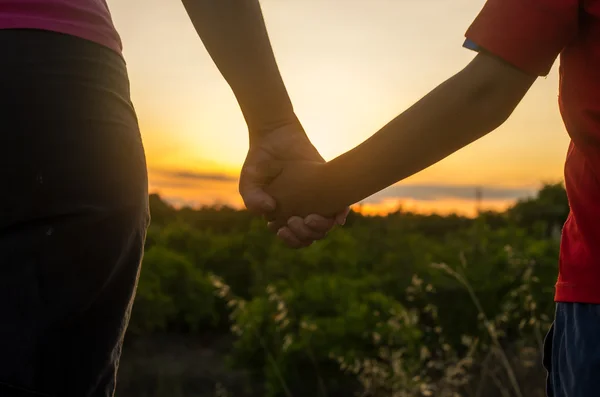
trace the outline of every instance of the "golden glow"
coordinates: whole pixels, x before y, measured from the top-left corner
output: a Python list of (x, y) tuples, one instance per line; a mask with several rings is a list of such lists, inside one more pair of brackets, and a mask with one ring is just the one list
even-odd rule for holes
[[(474, 54), (461, 48), (464, 32), (483, 5), (484, 0), (374, 0), (370, 1), (348, 0), (261, 0), (263, 10), (280, 68), (296, 110), (310, 138), (326, 159), (331, 159), (358, 144), (437, 85), (464, 67)], [(108, 0), (115, 23), (121, 34), (130, 74), (133, 98), (139, 117), (147, 154), (152, 190), (178, 203), (209, 204), (216, 202), (241, 205), (235, 181), (247, 149), (247, 129), (234, 97), (197, 37), (180, 1), (150, 0)], [(557, 77), (555, 68), (548, 78), (539, 80), (508, 122), (497, 131), (432, 167), (406, 180), (402, 184), (449, 184), (494, 187), (537, 187), (540, 182), (560, 180), (568, 139), (557, 108)], [(467, 198), (441, 197), (437, 200), (422, 201), (407, 196), (381, 201), (367, 200), (362, 210), (371, 213), (393, 210), (399, 199), (405, 208), (425, 212), (459, 212), (472, 215), (475, 203)], [(511, 200), (484, 199), (484, 207), (503, 209)], [(197, 174), (195, 178), (175, 176), (182, 172)], [(216, 174), (228, 176), (228, 181), (214, 180)]]
[[(357, 204), (351, 207), (355, 211), (365, 215), (383, 215), (401, 210), (403, 212), (410, 212), (422, 214), (437, 214), (444, 215), (455, 214), (473, 218), (477, 214), (478, 209), (473, 201), (465, 200), (458, 200), (442, 199), (434, 201), (423, 201), (400, 199), (396, 200), (388, 199), (376, 204)], [(479, 210), (484, 211), (502, 211), (508, 208), (513, 202), (509, 200), (485, 200)]]

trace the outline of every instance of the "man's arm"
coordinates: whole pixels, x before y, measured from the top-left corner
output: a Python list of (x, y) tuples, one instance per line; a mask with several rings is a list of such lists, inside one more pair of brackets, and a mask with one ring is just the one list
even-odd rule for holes
[(482, 52), (463, 70), (442, 84), (359, 146), (328, 163), (325, 170), (334, 186), (332, 209), (341, 205), (355, 203), (402, 179), (423, 170), (499, 127), (510, 115), (536, 79), (499, 59)]
[(265, 133), (282, 126), (297, 122), (292, 105), (275, 60), (258, 0), (183, 0), (184, 5), (195, 28), (214, 62), (234, 92), (249, 128), (251, 141)]

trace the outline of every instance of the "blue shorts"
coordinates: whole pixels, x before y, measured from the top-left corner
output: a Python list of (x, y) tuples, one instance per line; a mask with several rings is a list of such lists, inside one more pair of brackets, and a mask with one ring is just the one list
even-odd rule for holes
[(543, 364), (548, 372), (547, 383), (547, 397), (595, 397), (600, 396), (600, 305), (594, 304), (568, 303), (557, 303), (555, 319), (545, 339)]

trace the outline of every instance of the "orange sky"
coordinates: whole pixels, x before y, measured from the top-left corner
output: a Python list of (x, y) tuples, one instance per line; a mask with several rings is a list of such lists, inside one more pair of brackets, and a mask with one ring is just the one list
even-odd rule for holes
[[(330, 159), (357, 145), (444, 80), (461, 69), (474, 55), (461, 47), (464, 32), (483, 4), (482, 0), (263, 0), (261, 4), (279, 65), (296, 110), (310, 138), (326, 159)], [(108, 0), (115, 23), (122, 36), (125, 55), (129, 68), (133, 99), (138, 112), (149, 163), (151, 189), (176, 203), (205, 204), (217, 203), (240, 205), (237, 191), (237, 173), (247, 151), (247, 130), (234, 97), (204, 49), (179, 0)], [(376, 212), (396, 208), (400, 202), (404, 208), (425, 211), (473, 213), (475, 186), (483, 186), (484, 207), (501, 209), (517, 198), (530, 194), (544, 181), (560, 181), (568, 139), (557, 108), (557, 65), (550, 75), (538, 81), (509, 121), (497, 131), (432, 167), (365, 201), (364, 207)]]

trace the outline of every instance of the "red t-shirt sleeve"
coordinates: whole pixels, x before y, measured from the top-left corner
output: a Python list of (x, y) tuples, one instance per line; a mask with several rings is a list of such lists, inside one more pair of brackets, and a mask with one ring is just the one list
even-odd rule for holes
[(467, 41), (502, 59), (527, 73), (537, 76), (544, 76), (548, 74), (555, 60), (565, 46), (575, 37), (578, 27), (579, 5), (580, 0), (488, 0), (483, 9), (468, 30), (466, 34)]

